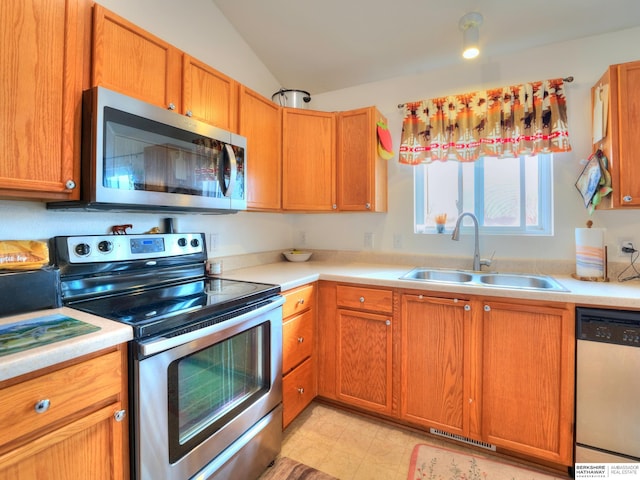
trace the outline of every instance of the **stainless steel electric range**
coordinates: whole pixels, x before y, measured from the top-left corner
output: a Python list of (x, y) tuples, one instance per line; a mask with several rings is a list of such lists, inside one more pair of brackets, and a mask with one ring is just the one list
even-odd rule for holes
[(135, 333), (130, 346), (130, 413), (132, 462), (132, 479), (256, 478), (280, 451), (282, 426), (281, 418), (282, 302), (279, 286), (209, 277), (205, 273), (206, 249), (204, 235), (200, 233), (62, 236), (51, 239), (53, 256), (60, 271), (63, 305), (130, 325)]

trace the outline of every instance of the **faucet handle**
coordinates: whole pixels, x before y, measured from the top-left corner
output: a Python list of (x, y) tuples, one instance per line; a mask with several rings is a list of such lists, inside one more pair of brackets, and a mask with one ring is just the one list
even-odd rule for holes
[(487, 266), (487, 267), (491, 266), (496, 252), (495, 253), (495, 249), (492, 253), (490, 258), (488, 259), (480, 259), (480, 266)]

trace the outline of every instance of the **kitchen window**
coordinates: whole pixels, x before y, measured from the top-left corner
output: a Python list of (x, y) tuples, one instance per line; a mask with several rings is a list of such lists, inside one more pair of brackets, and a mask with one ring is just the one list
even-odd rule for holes
[(414, 194), (415, 208), (414, 233), (434, 234), (451, 232), (459, 215), (464, 212), (472, 212), (477, 216), (481, 233), (501, 235), (553, 235), (553, 162), (552, 153), (512, 158), (482, 157), (473, 162), (437, 161), (416, 165), (414, 171)]

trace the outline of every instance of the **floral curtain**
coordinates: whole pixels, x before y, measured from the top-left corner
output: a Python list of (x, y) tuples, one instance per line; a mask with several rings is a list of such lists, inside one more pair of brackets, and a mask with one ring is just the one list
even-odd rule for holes
[(571, 151), (567, 127), (566, 104), (563, 79), (554, 79), (469, 93), (406, 103), (398, 162), (414, 165), (452, 159), (464, 162), (472, 162), (482, 156), (512, 157), (522, 155), (534, 155), (540, 153), (562, 152)]

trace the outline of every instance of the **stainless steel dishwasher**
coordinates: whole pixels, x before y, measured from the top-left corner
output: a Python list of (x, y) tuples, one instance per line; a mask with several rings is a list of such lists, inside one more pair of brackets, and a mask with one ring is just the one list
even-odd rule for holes
[(640, 312), (589, 308), (577, 308), (576, 393), (576, 446), (575, 463), (600, 462), (640, 462)]

